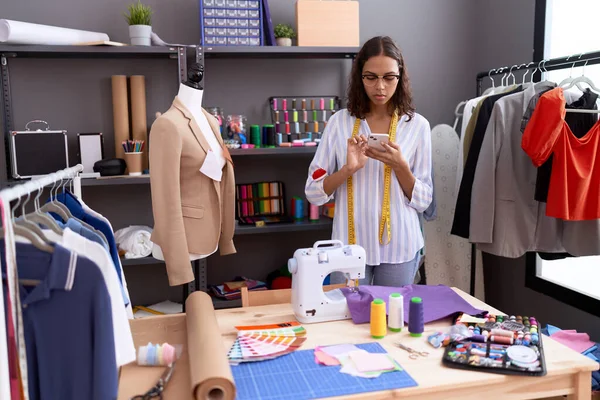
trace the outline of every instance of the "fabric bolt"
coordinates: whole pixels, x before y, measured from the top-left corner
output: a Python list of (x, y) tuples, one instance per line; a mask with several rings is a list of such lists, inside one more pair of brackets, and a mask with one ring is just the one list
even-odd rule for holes
[[(401, 287), (395, 287), (373, 286), (366, 285), (358, 287), (356, 291), (352, 288), (344, 288), (340, 289), (346, 298), (351, 316), (354, 323), (358, 324), (370, 322), (370, 307), (371, 303), (375, 298), (388, 299), (390, 294), (395, 293), (399, 293), (403, 296), (404, 302), (404, 318), (407, 323), (409, 319), (409, 305), (412, 297), (421, 297), (424, 307), (424, 324), (450, 316), (458, 312), (463, 312), (472, 315), (480, 314), (484, 310), (480, 310), (472, 306), (452, 289), (444, 285), (422, 285), (412, 284)], [(388, 305), (386, 302), (386, 314), (388, 311)]]
[(135, 361), (136, 357), (132, 334), (121, 294), (121, 288), (109, 254), (100, 245), (85, 238), (68, 228), (63, 231), (63, 237), (62, 244), (65, 248), (74, 252), (80, 256), (87, 258), (93, 262), (100, 270), (104, 278), (111, 301), (111, 307), (116, 360), (117, 366), (121, 366), (129, 363)]
[[(116, 399), (118, 386), (118, 369), (116, 364), (110, 298), (100, 270), (89, 260), (67, 250), (59, 244), (55, 244), (53, 253), (46, 253), (29, 244), (16, 243), (16, 256), (20, 279), (41, 280), (37, 286), (20, 286), (29, 382), (28, 392), (31, 400), (46, 399), (76, 400), (85, 399), (97, 400)], [(4, 247), (0, 250), (1, 262), (5, 264)]]
[[(393, 172), (390, 186), (391, 222), (391, 242), (383, 245), (379, 242), (380, 237), (379, 226), (383, 194), (383, 180), (384, 164), (374, 159), (369, 159), (364, 167), (353, 175), (354, 197), (354, 219), (356, 234), (356, 243), (366, 249), (366, 264), (371, 265), (404, 263), (413, 259), (416, 252), (423, 247), (423, 237), (420, 229), (419, 214), (425, 211), (431, 203), (433, 190), (431, 178), (431, 134), (428, 120), (416, 113), (409, 122), (406, 115), (400, 116), (397, 127), (396, 140), (416, 179), (411, 201), (405, 196)], [(323, 179), (315, 181), (312, 177), (313, 172), (321, 167), (330, 175), (345, 165), (347, 152), (347, 140), (351, 137), (355, 120), (347, 110), (341, 110), (331, 117), (323, 133), (322, 140), (310, 165), (305, 190), (308, 201), (316, 205), (322, 205), (334, 198), (336, 211), (334, 216), (332, 238), (348, 244), (348, 215), (346, 182), (344, 183), (329, 197), (323, 190)], [(363, 119), (360, 126), (359, 135), (369, 136), (371, 132), (367, 122)]]
[[(376, 266), (368, 265), (365, 266), (365, 278), (358, 281), (360, 285), (392, 286), (399, 287), (414, 283), (416, 274), (418, 270), (421, 257), (419, 251), (412, 260), (404, 263), (392, 264), (385, 263)], [(346, 278), (343, 273), (336, 271), (331, 274), (330, 284), (340, 284), (346, 282)]]
[[(437, 199), (437, 217), (430, 221), (425, 221), (423, 225), (426, 253), (424, 261), (427, 284), (443, 284), (448, 286), (457, 287), (466, 292), (470, 289), (471, 246), (467, 240), (450, 234), (456, 198), (455, 183), (458, 161), (458, 154), (459, 138), (455, 131), (450, 125), (442, 124), (435, 126), (432, 130), (432, 148), (434, 184)], [(479, 299), (483, 298), (483, 272), (480, 260), (477, 261), (477, 273), (476, 292)]]
[(455, 213), (451, 233), (458, 236), (469, 239), (471, 201), (473, 182), (481, 148), (487, 126), (491, 116), (493, 107), (496, 101), (508, 95), (522, 91), (522, 86), (519, 86), (512, 90), (498, 94), (489, 96), (483, 101), (477, 120), (470, 149), (468, 153), (457, 199)]
[(547, 215), (555, 218), (574, 221), (600, 219), (600, 160), (596, 156), (600, 147), (600, 127), (597, 122), (581, 139), (575, 136), (565, 121), (566, 105), (563, 89), (559, 87), (545, 93), (541, 98), (523, 135), (522, 146), (537, 167), (541, 165), (554, 153), (553, 166), (546, 210)]

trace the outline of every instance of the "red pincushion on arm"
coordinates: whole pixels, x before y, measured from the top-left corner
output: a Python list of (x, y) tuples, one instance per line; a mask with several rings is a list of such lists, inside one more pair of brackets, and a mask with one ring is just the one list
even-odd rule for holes
[(323, 169), (321, 167), (313, 172), (312, 177), (315, 181), (316, 180), (322, 177), (328, 173)]

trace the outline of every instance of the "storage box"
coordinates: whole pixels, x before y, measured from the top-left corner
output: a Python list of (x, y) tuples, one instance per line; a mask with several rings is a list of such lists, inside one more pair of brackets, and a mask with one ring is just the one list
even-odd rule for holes
[[(67, 134), (67, 130), (50, 130), (48, 124), (44, 121), (35, 120), (29, 122), (26, 126), (25, 131), (11, 131), (9, 144), (10, 148), (11, 174), (13, 178), (18, 179), (31, 178), (49, 174), (69, 167)], [(29, 130), (29, 124), (34, 123), (46, 123), (47, 129)]]
[(264, 42), (262, 30), (262, 0), (199, 0), (200, 8), (201, 45), (229, 46), (260, 46)]
[(297, 46), (322, 46), (359, 47), (359, 3), (355, 0), (297, 0), (296, 5)]

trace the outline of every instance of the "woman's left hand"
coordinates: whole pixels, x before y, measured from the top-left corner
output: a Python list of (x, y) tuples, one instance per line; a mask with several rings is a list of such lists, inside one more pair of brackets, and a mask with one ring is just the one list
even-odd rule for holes
[(369, 157), (380, 161), (389, 166), (394, 170), (397, 170), (408, 166), (407, 162), (403, 156), (399, 145), (392, 142), (382, 143), (382, 147), (386, 150), (382, 151), (371, 148), (367, 148), (364, 153)]

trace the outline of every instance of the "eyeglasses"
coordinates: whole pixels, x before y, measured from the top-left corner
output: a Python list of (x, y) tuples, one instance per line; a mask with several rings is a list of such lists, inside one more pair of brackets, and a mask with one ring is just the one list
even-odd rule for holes
[(390, 86), (394, 84), (399, 80), (400, 76), (399, 74), (394, 74), (396, 75), (391, 74), (380, 76), (369, 74), (361, 76), (365, 85), (369, 87), (372, 87), (376, 85), (379, 79), (383, 80), (384, 86)]

